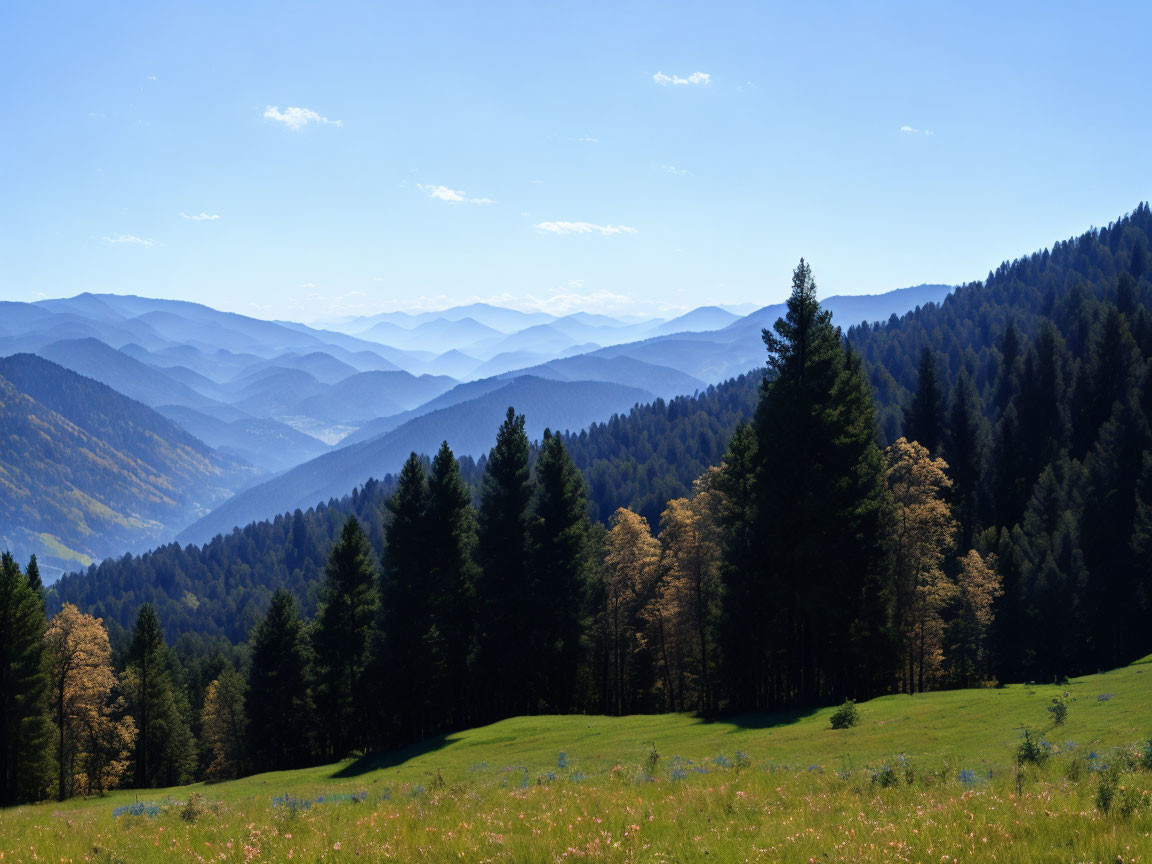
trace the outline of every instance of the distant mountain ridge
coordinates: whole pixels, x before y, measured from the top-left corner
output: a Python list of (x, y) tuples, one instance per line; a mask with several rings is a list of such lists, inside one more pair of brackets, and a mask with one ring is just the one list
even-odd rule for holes
[(0, 360), (0, 538), (0, 544), (24, 557), (34, 552), (44, 561), (47, 571), (155, 545), (250, 482), (256, 471), (236, 458), (219, 454), (152, 409), (120, 394), (105, 385), (31, 354), (17, 354)]

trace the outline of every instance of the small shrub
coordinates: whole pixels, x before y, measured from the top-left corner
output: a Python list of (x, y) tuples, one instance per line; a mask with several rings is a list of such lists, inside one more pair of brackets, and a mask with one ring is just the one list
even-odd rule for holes
[(1152, 739), (1145, 742), (1138, 757), (1138, 767), (1143, 771), (1152, 771)]
[(830, 719), (831, 729), (846, 729), (858, 725), (859, 721), (859, 712), (854, 700), (850, 699), (844, 702), (832, 715)]
[(1030, 730), (1024, 729), (1023, 738), (1016, 754), (1016, 761), (1019, 766), (1030, 764), (1041, 765), (1048, 759), (1050, 749), (1042, 745), (1046, 742), (1037, 741), (1032, 735)]
[(885, 765), (874, 771), (871, 776), (871, 782), (876, 785), (882, 788), (888, 788), (898, 785), (899, 779), (897, 772), (891, 766)]
[(650, 750), (645, 762), (645, 768), (646, 774), (650, 777), (655, 776), (656, 770), (661, 757), (656, 748), (654, 742), (650, 744)]
[(1109, 701), (1113, 698), (1113, 694), (1109, 693), (1102, 693), (1098, 695), (1097, 700), (1099, 702), (1104, 702)]
[(210, 813), (209, 809), (202, 794), (194, 792), (189, 797), (187, 802), (181, 811), (181, 818), (186, 822), (193, 824)]
[(742, 770), (747, 770), (751, 765), (751, 760), (745, 752), (741, 751), (737, 751), (735, 755), (734, 762), (735, 769), (738, 773)]
[(1065, 692), (1051, 700), (1051, 704), (1047, 709), (1051, 715), (1053, 728), (1058, 727), (1063, 725), (1067, 718), (1068, 706), (1074, 699), (1069, 692)]

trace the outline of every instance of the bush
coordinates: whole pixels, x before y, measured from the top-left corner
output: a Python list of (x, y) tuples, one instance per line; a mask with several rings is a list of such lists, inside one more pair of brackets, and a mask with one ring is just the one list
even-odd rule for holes
[(1032, 735), (1031, 730), (1025, 729), (1021, 743), (1017, 751), (1016, 757), (1017, 765), (1022, 766), (1028, 764), (1043, 765), (1049, 755), (1049, 749), (1043, 746), (1043, 742), (1037, 741)]
[(1070, 693), (1065, 692), (1058, 696), (1053, 698), (1052, 703), (1047, 709), (1051, 715), (1053, 728), (1061, 726), (1066, 722), (1069, 703), (1075, 700)]
[(832, 715), (830, 721), (832, 729), (846, 729), (858, 725), (859, 721), (859, 712), (854, 700), (850, 699), (844, 702)]
[(875, 785), (885, 788), (896, 786), (899, 782), (899, 778), (896, 771), (890, 766), (885, 765), (873, 772), (871, 776), (871, 782)]

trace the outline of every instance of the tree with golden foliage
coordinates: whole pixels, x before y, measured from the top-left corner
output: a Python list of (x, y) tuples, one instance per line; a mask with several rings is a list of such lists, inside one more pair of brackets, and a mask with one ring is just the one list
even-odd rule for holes
[(202, 713), (202, 737), (212, 755), (212, 760), (206, 771), (206, 779), (217, 780), (232, 779), (240, 775), (243, 760), (245, 736), (245, 719), (244, 712), (245, 686), (243, 678), (229, 666), (214, 680), (206, 688)]
[(135, 725), (131, 717), (119, 717), (123, 702), (113, 699), (113, 691), (118, 682), (111, 666), (111, 648), (102, 620), (80, 612), (73, 604), (65, 603), (47, 627), (44, 640), (49, 679), (48, 699), (56, 734), (57, 791), (59, 801), (76, 794), (102, 793), (106, 789), (115, 787), (129, 764), (129, 755), (135, 739)]
[(989, 679), (990, 658), (987, 644), (994, 617), (994, 603), (1003, 593), (995, 556), (982, 557), (976, 550), (971, 550), (960, 559), (956, 582), (957, 595), (956, 614), (950, 626), (950, 648), (949, 663), (955, 684), (964, 688)]
[(615, 674), (616, 710), (618, 714), (624, 714), (625, 668), (629, 645), (639, 633), (637, 614), (650, 594), (657, 577), (660, 560), (660, 544), (652, 537), (647, 519), (626, 508), (619, 508), (612, 516), (606, 542), (604, 574), (604, 611), (608, 624), (610, 647)]
[(957, 524), (945, 499), (952, 485), (946, 473), (947, 465), (942, 459), (934, 459), (924, 446), (901, 438), (887, 448), (887, 477), (895, 512), (894, 552), (896, 625), (899, 633), (905, 691), (910, 693), (926, 689), (938, 679), (943, 661), (945, 630), (942, 613), (955, 594), (955, 587), (941, 566), (953, 542)]
[(712, 466), (694, 482), (692, 497), (670, 500), (661, 517), (662, 568), (656, 594), (666, 609), (679, 689), (678, 703), (681, 710), (691, 706), (706, 712), (712, 705), (711, 661), (709, 647), (711, 640), (710, 627), (715, 611), (719, 586), (719, 571), (722, 555), (718, 514), (722, 496), (716, 485), (720, 469)]

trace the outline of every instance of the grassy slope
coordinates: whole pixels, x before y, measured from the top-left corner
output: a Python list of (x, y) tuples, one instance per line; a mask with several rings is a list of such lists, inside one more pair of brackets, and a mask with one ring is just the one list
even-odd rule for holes
[[(520, 717), (356, 762), (260, 775), (224, 784), (147, 792), (118, 792), (103, 800), (25, 807), (0, 813), (0, 860), (15, 860), (32, 845), (43, 860), (249, 860), (284, 860), (289, 850), (307, 860), (339, 860), (359, 850), (371, 858), (551, 861), (584, 855), (612, 860), (693, 860), (707, 849), (711, 860), (809, 860), (920, 860), (981, 857), (1003, 861), (1049, 860), (1059, 847), (1065, 860), (1152, 861), (1152, 806), (1126, 820), (1101, 815), (1092, 804), (1097, 775), (1087, 771), (1078, 783), (1066, 779), (1092, 750), (1111, 760), (1114, 749), (1137, 744), (1152, 735), (1152, 665), (1145, 663), (1076, 680), (1066, 687), (1017, 685), (1004, 688), (884, 697), (861, 705), (861, 725), (845, 732), (829, 729), (830, 708), (795, 717), (752, 717), (710, 724), (682, 715), (617, 717)], [(1015, 797), (1012, 762), (1022, 726), (1046, 726), (1051, 698), (1067, 689), (1075, 698), (1064, 726), (1045, 735), (1059, 751), (1044, 769), (1031, 769), (1024, 797)], [(221, 811), (190, 827), (173, 812), (154, 818), (111, 816), (114, 806), (135, 800), (185, 799), (198, 790)], [(293, 819), (270, 798), (287, 793), (303, 798), (366, 790), (370, 803), (321, 803)], [(881, 790), (870, 781), (872, 770), (904, 753), (918, 775), (914, 785)], [(653, 744), (661, 756), (653, 782), (636, 782)], [(740, 750), (751, 762), (744, 771), (722, 764)], [(977, 771), (978, 785), (962, 785), (954, 777), (963, 768)], [(1127, 779), (1128, 784), (1148, 790), (1152, 779), (1146, 772)], [(684, 779), (674, 777), (677, 757), (688, 761)]]

